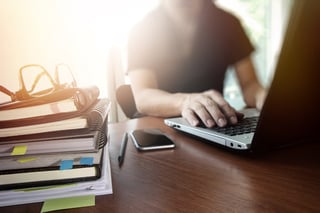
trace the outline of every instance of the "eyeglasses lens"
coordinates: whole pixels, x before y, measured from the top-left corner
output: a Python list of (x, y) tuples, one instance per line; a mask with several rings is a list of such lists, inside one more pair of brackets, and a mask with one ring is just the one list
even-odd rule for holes
[(55, 79), (57, 83), (58, 84), (63, 88), (69, 88), (76, 87), (76, 83), (73, 75), (70, 69), (67, 65), (57, 65), (56, 70), (56, 74)]
[(40, 96), (45, 95), (53, 91), (55, 88), (54, 84), (48, 72), (41, 67), (39, 66), (28, 66), (23, 69), (21, 73), (22, 75), (22, 79), (24, 83), (25, 88), (29, 95), (34, 97), (36, 96)]

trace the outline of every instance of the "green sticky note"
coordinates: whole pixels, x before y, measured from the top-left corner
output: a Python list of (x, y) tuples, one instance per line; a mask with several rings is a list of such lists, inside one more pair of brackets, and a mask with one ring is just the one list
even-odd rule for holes
[(19, 146), (16, 146), (14, 147), (12, 152), (11, 155), (22, 155), (26, 154), (27, 150), (27, 146), (22, 146), (23, 145)]
[(42, 207), (41, 212), (48, 212), (58, 210), (67, 209), (84, 207), (91, 206), (95, 206), (95, 197), (94, 195), (91, 195), (87, 196), (81, 196), (77, 197), (63, 198), (53, 199), (45, 201)]

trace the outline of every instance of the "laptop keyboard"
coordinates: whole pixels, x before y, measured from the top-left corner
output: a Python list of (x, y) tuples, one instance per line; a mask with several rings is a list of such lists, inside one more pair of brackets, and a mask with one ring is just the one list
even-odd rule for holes
[(224, 127), (214, 127), (213, 129), (218, 132), (232, 136), (251, 133), (254, 132), (255, 132), (257, 124), (259, 118), (258, 116), (256, 117), (252, 117), (244, 118), (241, 120), (235, 125), (231, 125)]

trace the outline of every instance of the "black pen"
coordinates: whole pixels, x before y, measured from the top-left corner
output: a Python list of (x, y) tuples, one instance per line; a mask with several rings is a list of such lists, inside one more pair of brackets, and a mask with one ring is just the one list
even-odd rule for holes
[(128, 139), (128, 133), (125, 133), (122, 139), (120, 150), (120, 155), (119, 153), (118, 160), (119, 166), (121, 166), (123, 162), (126, 149), (126, 147)]

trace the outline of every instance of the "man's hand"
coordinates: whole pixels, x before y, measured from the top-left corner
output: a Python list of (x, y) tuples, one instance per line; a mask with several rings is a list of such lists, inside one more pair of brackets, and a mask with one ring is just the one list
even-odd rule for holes
[(196, 126), (202, 122), (205, 126), (210, 128), (216, 126), (223, 127), (229, 124), (236, 124), (239, 118), (243, 116), (242, 114), (238, 112), (232, 107), (229, 104), (223, 97), (220, 93), (214, 90), (209, 90), (202, 93), (193, 93), (187, 96), (183, 102), (181, 114), (191, 125)]

